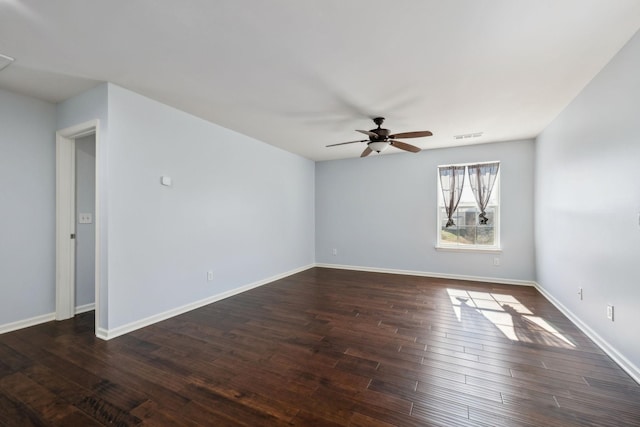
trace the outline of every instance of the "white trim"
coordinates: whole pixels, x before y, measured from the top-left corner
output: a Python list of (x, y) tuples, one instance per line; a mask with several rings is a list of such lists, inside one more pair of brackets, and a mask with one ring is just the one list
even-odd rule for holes
[(77, 306), (75, 308), (75, 314), (79, 314), (95, 310), (95, 303), (90, 303), (85, 305)]
[(312, 268), (316, 265), (312, 264), (305, 266), (242, 286), (200, 300), (136, 321), (112, 329), (96, 328), (96, 336), (104, 340), (109, 340), (136, 330), (159, 322), (227, 298), (247, 291), (252, 289)]
[(437, 251), (454, 252), (477, 253), (481, 253), (500, 254), (504, 251), (498, 247), (489, 247), (485, 248), (474, 246), (467, 247), (463, 245), (457, 246), (434, 246)]
[(107, 330), (101, 327), (97, 327), (95, 333), (96, 337), (101, 339), (103, 340), (107, 340), (109, 339)]
[[(90, 135), (95, 133), (95, 170), (96, 178), (94, 218), (95, 230), (95, 302), (94, 306), (95, 314), (95, 330), (98, 331), (100, 315), (101, 263), (100, 251), (101, 243), (101, 235), (100, 231), (102, 218), (101, 213), (100, 187), (101, 183), (99, 178), (101, 157), (100, 139), (100, 122), (97, 118), (80, 124), (65, 128), (56, 132), (56, 150), (61, 145), (68, 145), (64, 142), (70, 142), (75, 146), (75, 139)], [(59, 268), (65, 270), (62, 261), (58, 261), (59, 251), (67, 249), (62, 242), (63, 235), (58, 227), (65, 227), (60, 216), (63, 212), (58, 210), (59, 201), (64, 194), (59, 194), (58, 186), (56, 186), (56, 299), (56, 319), (62, 319), (58, 304), (60, 298), (72, 302), (67, 308), (68, 317), (73, 316), (71, 308), (75, 306), (75, 292), (70, 292), (71, 296), (65, 294), (58, 296), (63, 280), (69, 280), (68, 276), (59, 277)], [(71, 194), (72, 204), (72, 230), (75, 230), (75, 213), (73, 207), (75, 203), (75, 189)], [(71, 263), (75, 263), (75, 256), (72, 252)], [(57, 170), (61, 168), (56, 159)], [(70, 268), (72, 276), (75, 268)], [(71, 167), (72, 171), (75, 175), (75, 168)], [(75, 252), (75, 243), (72, 248)], [(55, 174), (58, 178), (58, 170)], [(75, 165), (75, 158), (72, 164)], [(73, 184), (75, 188), (75, 178)], [(73, 275), (71, 279), (73, 284)]]
[(37, 325), (55, 320), (55, 312), (37, 316), (30, 318), (9, 323), (8, 324), (0, 325), (0, 334), (1, 334), (21, 329)]
[(389, 269), (331, 264), (316, 263), (316, 267), (372, 272), (439, 278), (484, 282), (501, 284), (533, 286), (550, 302), (559, 310), (585, 334), (592, 340), (627, 373), (637, 382), (640, 383), (640, 368), (635, 365), (586, 324), (579, 318), (535, 281), (528, 281), (509, 279), (479, 277), (427, 272)]
[(495, 160), (493, 161), (472, 162), (464, 163), (455, 163), (451, 164), (437, 165), (437, 168), (441, 168), (455, 166), (464, 166), (466, 167), (472, 165), (478, 165), (496, 163), (501, 163), (501, 161), (499, 160)]
[[(2, 325), (0, 325), (0, 334), (1, 334), (21, 329), (37, 325), (51, 321), (56, 320), (56, 312), (46, 314), (37, 316), (30, 318), (17, 321)], [(74, 312), (78, 314), (90, 311), (95, 309), (95, 303), (91, 303), (80, 306), (75, 307)]]
[(101, 285), (102, 284), (101, 277), (102, 262), (101, 261), (101, 248), (102, 240), (101, 227), (103, 223), (103, 218), (101, 208), (102, 201), (100, 196), (104, 183), (100, 178), (102, 157), (100, 121), (96, 119), (94, 122), (95, 138), (95, 194), (94, 219), (95, 245), (94, 254), (95, 258), (94, 267), (94, 279), (95, 283), (94, 290), (94, 302), (95, 320), (94, 327), (96, 332), (98, 330), (100, 319), (99, 315), (100, 311)]
[(83, 123), (65, 128), (56, 132), (56, 135), (66, 138), (71, 139), (75, 139), (94, 134), (98, 128), (99, 124), (99, 119), (95, 119)]
[[(459, 252), (478, 252), (501, 251), (501, 177), (501, 161), (493, 161), (491, 162), (484, 162), (462, 163), (447, 165), (441, 165), (437, 166), (436, 203), (437, 208), (436, 217), (436, 250), (451, 250), (458, 249)], [(480, 164), (489, 164), (496, 163), (500, 164), (492, 193), (495, 197), (495, 203), (487, 205), (487, 208), (491, 207), (495, 209), (493, 223), (494, 221), (494, 245), (487, 247), (480, 245), (448, 244), (442, 242), (442, 228), (443, 218), (441, 215), (441, 208), (445, 207), (443, 198), (439, 169), (454, 166), (464, 166), (465, 170), (464, 174), (468, 177), (468, 166)], [(478, 209), (476, 202), (464, 202), (460, 201), (456, 210), (463, 208), (471, 208)], [(466, 181), (463, 186), (463, 192), (468, 187)], [(469, 190), (471, 188), (469, 183)]]
[(75, 302), (74, 286), (75, 240), (70, 238), (70, 235), (75, 233), (75, 140), (65, 136), (60, 132), (56, 132), (56, 139), (56, 302), (55, 309), (57, 321), (73, 317)]
[(640, 368), (633, 363), (619, 352), (597, 333), (592, 329), (577, 316), (538, 283), (534, 282), (535, 288), (549, 301), (568, 318), (586, 335), (593, 341), (612, 359), (628, 374), (640, 385)]
[[(586, 335), (591, 339), (626, 372), (637, 382), (640, 383), (640, 369), (611, 345), (535, 281), (527, 281), (511, 279), (493, 278), (404, 270), (378, 268), (319, 263), (315, 263), (258, 281), (152, 316), (109, 330), (96, 326), (96, 336), (101, 339), (108, 340), (133, 331), (235, 295), (309, 269), (314, 267), (394, 274), (482, 282), (501, 284), (528, 286), (533, 286), (550, 302), (577, 326)], [(0, 326), (0, 334), (6, 333), (55, 320), (56, 316), (54, 312), (6, 324)], [(76, 314), (92, 310), (95, 306), (93, 303), (75, 307)]]
[(489, 277), (471, 276), (451, 274), (430, 272), (420, 271), (379, 268), (359, 266), (355, 266), (332, 264), (316, 263), (315, 267), (330, 268), (348, 270), (371, 272), (405, 275), (446, 279), (483, 282), (499, 284), (525, 286), (535, 286), (535, 282), (517, 279), (497, 278)]

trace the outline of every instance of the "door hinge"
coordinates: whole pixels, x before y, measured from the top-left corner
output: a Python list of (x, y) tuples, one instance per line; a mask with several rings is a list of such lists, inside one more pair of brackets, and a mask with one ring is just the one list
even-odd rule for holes
[(76, 236), (74, 232), (73, 234), (70, 235), (70, 239), (75, 239)]

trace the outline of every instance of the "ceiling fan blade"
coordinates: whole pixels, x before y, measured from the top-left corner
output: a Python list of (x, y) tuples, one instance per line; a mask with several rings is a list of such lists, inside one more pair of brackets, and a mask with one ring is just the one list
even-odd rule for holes
[(360, 130), (356, 130), (356, 131), (364, 134), (374, 138), (376, 138), (379, 136), (375, 133), (370, 131)]
[(405, 142), (394, 140), (390, 140), (390, 144), (395, 147), (403, 150), (412, 152), (416, 153), (421, 151), (421, 148), (415, 146), (410, 144), (404, 143)]
[(428, 131), (416, 131), (414, 132), (407, 132), (390, 135), (389, 138), (411, 138), (424, 137), (433, 136), (432, 132)]
[(342, 145), (356, 143), (362, 142), (366, 142), (369, 140), (359, 140), (355, 141), (352, 141), (340, 143), (332, 144), (326, 146), (326, 147), (330, 147)]
[(362, 153), (360, 157), (365, 157), (372, 153), (372, 150), (367, 146), (365, 150)]

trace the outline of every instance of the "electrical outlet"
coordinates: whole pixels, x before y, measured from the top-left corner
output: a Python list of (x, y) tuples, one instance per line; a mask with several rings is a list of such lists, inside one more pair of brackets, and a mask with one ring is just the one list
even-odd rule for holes
[(609, 320), (614, 321), (614, 306), (612, 305), (607, 305), (607, 317)]
[(500, 266), (501, 261), (499, 257), (494, 257), (493, 260), (493, 265), (496, 266)]
[(577, 295), (578, 294), (580, 300), (583, 300), (583, 289), (584, 288), (580, 287), (578, 289)]
[(207, 281), (213, 281), (214, 277), (213, 271), (208, 271), (207, 274)]
[(333, 256), (337, 256), (337, 248), (333, 248), (332, 250), (332, 254)]

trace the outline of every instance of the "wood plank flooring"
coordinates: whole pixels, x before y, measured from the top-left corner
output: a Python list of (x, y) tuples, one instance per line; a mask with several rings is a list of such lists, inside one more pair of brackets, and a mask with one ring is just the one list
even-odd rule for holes
[(92, 312), (67, 321), (53, 322), (0, 336), (0, 426), (11, 426), (292, 426), (640, 426), (640, 387), (621, 369), (533, 288), (317, 268), (312, 269), (106, 342), (94, 337)]

